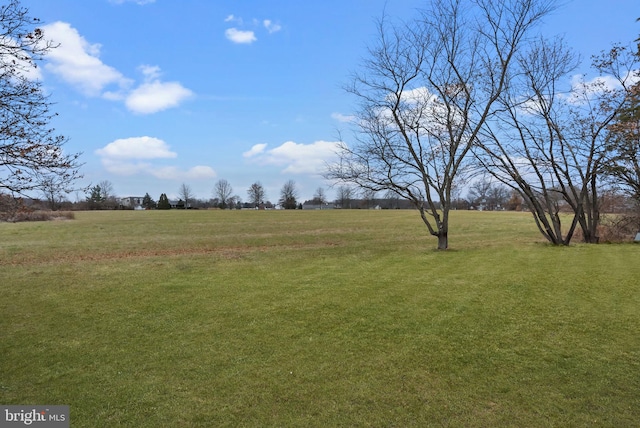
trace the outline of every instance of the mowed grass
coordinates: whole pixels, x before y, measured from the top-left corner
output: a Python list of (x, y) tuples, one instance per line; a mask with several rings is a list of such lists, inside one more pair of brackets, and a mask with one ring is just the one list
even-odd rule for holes
[(76, 220), (0, 225), (0, 404), (69, 404), (72, 427), (309, 426), (439, 426), (497, 427), (639, 426), (640, 411), (640, 245), (575, 245), (560, 249), (545, 244), (527, 213), (453, 212), (449, 252), (438, 252), (415, 211), (195, 211), (97, 212), (77, 213)]

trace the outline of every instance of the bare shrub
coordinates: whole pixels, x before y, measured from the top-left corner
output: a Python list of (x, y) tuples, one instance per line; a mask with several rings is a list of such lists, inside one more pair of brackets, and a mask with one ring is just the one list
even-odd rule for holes
[(30, 211), (26, 206), (21, 198), (16, 198), (10, 195), (6, 194), (0, 194), (0, 221), (15, 222), (18, 217)]
[(42, 211), (38, 210), (36, 211), (25, 211), (17, 214), (12, 221), (14, 222), (37, 221), (65, 220), (75, 219), (75, 214), (72, 212), (48, 211)]
[(629, 241), (633, 240), (637, 232), (640, 231), (640, 213), (627, 213), (623, 214), (606, 215), (602, 217), (601, 223), (598, 228), (598, 235), (600, 238), (600, 242), (615, 243)]
[(36, 221), (65, 220), (75, 219), (75, 214), (70, 211), (35, 210), (25, 205), (25, 204), (22, 198), (14, 198), (13, 196), (5, 194), (0, 194), (0, 222), (13, 222)]

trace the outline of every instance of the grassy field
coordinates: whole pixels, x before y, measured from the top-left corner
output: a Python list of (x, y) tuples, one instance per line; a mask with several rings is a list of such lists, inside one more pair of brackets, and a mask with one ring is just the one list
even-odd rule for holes
[(76, 213), (76, 220), (0, 225), (0, 404), (69, 404), (73, 427), (328, 426), (574, 427), (589, 426), (631, 427), (640, 425), (640, 245), (575, 245), (558, 249), (544, 243), (528, 213), (454, 212), (449, 252), (435, 252), (436, 240), (428, 236), (415, 211), (169, 211)]

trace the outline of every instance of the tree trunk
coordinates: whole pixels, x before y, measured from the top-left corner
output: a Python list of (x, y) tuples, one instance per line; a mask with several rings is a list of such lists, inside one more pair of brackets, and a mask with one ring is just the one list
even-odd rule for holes
[(438, 245), (437, 249), (440, 250), (444, 250), (448, 249), (448, 234), (446, 231), (442, 231), (437, 235), (438, 239)]

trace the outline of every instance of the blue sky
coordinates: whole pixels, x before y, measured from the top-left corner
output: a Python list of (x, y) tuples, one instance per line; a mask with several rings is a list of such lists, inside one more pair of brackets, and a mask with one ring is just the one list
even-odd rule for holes
[[(163, 192), (175, 198), (182, 183), (188, 184), (199, 199), (210, 199), (216, 180), (227, 179), (236, 194), (246, 201), (248, 186), (259, 180), (265, 187), (269, 201), (277, 202), (281, 186), (288, 180), (295, 180), (301, 200), (311, 199), (318, 187), (324, 187), (331, 199), (334, 193), (320, 175), (325, 161), (331, 161), (340, 130), (347, 144), (351, 137), (345, 120), (354, 109), (354, 99), (341, 89), (358, 66), (375, 34), (375, 21), (383, 12), (392, 17), (409, 18), (425, 0), (325, 0), (319, 1), (257, 0), (21, 0), (32, 16), (41, 18), (47, 37), (61, 44), (40, 66), (40, 76), (59, 116), (54, 124), (58, 132), (69, 137), (67, 151), (83, 153), (83, 185), (109, 180), (118, 196), (141, 196), (148, 192), (156, 201)], [(586, 73), (590, 55), (609, 48), (613, 42), (629, 43), (640, 34), (640, 6), (636, 0), (571, 0), (546, 20), (540, 31), (547, 35), (560, 34), (583, 56)]]

